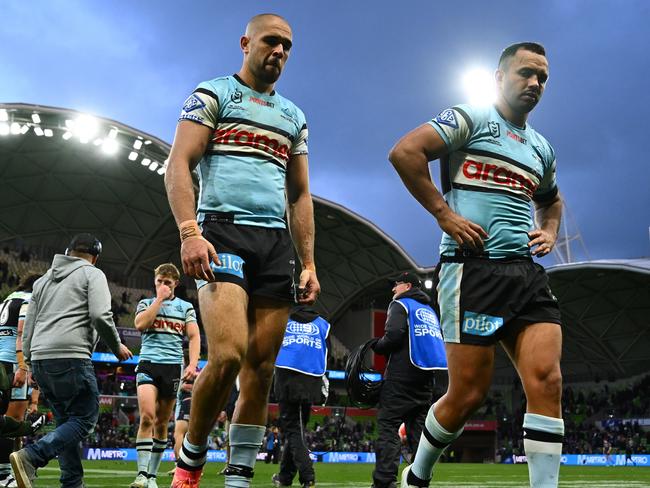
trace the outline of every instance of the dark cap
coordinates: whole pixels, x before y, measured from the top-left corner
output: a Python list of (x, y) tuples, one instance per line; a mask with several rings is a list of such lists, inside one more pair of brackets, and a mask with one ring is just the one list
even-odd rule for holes
[(391, 286), (397, 283), (410, 283), (413, 287), (422, 288), (422, 283), (418, 276), (414, 273), (408, 272), (404, 272), (400, 274), (389, 279)]
[(81, 233), (76, 235), (75, 235), (67, 247), (65, 254), (68, 255), (70, 251), (75, 251), (97, 256), (101, 255), (102, 247), (101, 242), (93, 235), (89, 233)]

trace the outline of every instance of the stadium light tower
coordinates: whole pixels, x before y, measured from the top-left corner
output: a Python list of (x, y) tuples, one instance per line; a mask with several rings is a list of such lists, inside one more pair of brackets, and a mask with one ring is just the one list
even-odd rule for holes
[(473, 68), (466, 71), (462, 76), (462, 86), (467, 100), (470, 104), (484, 106), (490, 106), (496, 99), (496, 92), (493, 74), (487, 68)]

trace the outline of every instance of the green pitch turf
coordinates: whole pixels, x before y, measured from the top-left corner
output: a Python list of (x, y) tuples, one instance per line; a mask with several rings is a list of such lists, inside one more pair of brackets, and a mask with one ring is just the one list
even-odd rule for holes
[[(442, 464), (437, 466), (432, 487), (485, 488), (501, 488), (528, 487), (527, 466), (522, 465), (466, 464)], [(585, 487), (590, 488), (613, 488), (618, 487), (633, 488), (650, 487), (650, 468), (640, 467), (571, 467), (561, 467), (561, 488)], [(317, 488), (370, 488), (373, 464), (316, 464)], [(135, 477), (136, 466), (134, 462), (110, 461), (84, 461), (86, 488), (127, 488)], [(39, 470), (39, 476), (34, 485), (37, 488), (58, 488), (59, 471), (56, 462), (52, 462), (46, 468)], [(272, 488), (271, 475), (277, 471), (278, 465), (258, 463), (255, 469), (256, 474), (251, 486)], [(209, 463), (201, 484), (202, 488), (223, 488), (223, 477), (216, 475), (225, 465), (218, 463)], [(172, 479), (164, 473), (174, 466), (170, 463), (163, 463), (158, 484), (160, 488), (168, 488)], [(293, 486), (298, 487), (297, 480)]]

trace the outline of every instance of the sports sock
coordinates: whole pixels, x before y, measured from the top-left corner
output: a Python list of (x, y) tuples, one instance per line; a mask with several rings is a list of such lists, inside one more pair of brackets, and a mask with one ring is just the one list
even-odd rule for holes
[(425, 422), (420, 440), (411, 471), (414, 475), (422, 480), (431, 480), (433, 468), (440, 456), (452, 441), (456, 439), (462, 432), (462, 428), (456, 432), (449, 432), (441, 426), (435, 417), (435, 403), (429, 410)]
[(155, 439), (154, 437), (147, 473), (149, 477), (155, 477), (157, 474), (160, 466), (163, 453), (167, 444), (167, 441), (162, 439)]
[(196, 445), (189, 442), (186, 433), (180, 451), (179, 459), (177, 461), (177, 466), (182, 469), (190, 471), (196, 471), (202, 469), (206, 461), (208, 448), (207, 443), (200, 445)]
[(9, 456), (13, 451), (14, 443), (13, 439), (2, 437), (4, 438), (0, 438), (0, 479), (11, 473), (11, 466), (9, 462)]
[(225, 478), (225, 488), (249, 488), (252, 476), (257, 454), (261, 445), (266, 430), (264, 426), (241, 424), (231, 424), (230, 428), (229, 437), (231, 449), (230, 454), (230, 459)]
[(535, 414), (525, 413), (523, 422), (524, 434), (524, 449), (526, 454), (529, 472), (530, 484), (531, 488), (556, 488), (558, 484), (559, 471), (564, 431), (564, 424), (562, 419)]
[(136, 440), (137, 462), (138, 474), (142, 474), (146, 476), (148, 472), (148, 468), (152, 452), (153, 442), (152, 438), (137, 438)]

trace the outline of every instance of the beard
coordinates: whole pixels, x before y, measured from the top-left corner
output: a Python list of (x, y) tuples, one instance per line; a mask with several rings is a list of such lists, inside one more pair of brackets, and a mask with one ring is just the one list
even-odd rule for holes
[(252, 69), (252, 71), (257, 78), (267, 84), (274, 84), (279, 78), (282, 70), (280, 66), (266, 61), (263, 61)]

